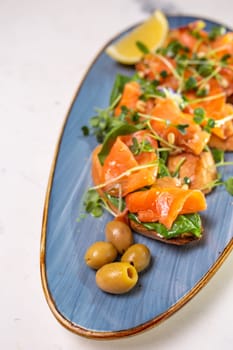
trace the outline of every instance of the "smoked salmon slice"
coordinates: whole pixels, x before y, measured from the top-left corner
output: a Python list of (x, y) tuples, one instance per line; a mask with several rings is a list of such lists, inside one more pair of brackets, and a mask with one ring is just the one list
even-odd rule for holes
[(151, 54), (147, 54), (136, 66), (136, 70), (145, 78), (151, 81), (155, 80), (159, 82), (159, 86), (168, 87), (173, 89), (174, 91), (178, 89), (179, 85), (178, 79), (174, 75), (174, 70), (176, 67), (176, 62), (171, 58), (167, 57), (165, 59), (159, 55)]
[(189, 179), (189, 189), (198, 189), (202, 190), (205, 194), (211, 191), (211, 186), (209, 189), (208, 185), (212, 183), (213, 181), (217, 179), (217, 172), (214, 160), (211, 151), (204, 151), (199, 155), (195, 155), (190, 153), (184, 152), (180, 154), (176, 155), (170, 155), (168, 158), (167, 167), (171, 173), (175, 172), (178, 164), (184, 159), (185, 159), (184, 163), (180, 166), (179, 171), (179, 177), (182, 181), (184, 178)]
[[(201, 237), (202, 227), (198, 212), (207, 209), (205, 196), (217, 183), (217, 173), (215, 161), (208, 145), (227, 150), (233, 150), (233, 109), (230, 98), (233, 93), (233, 33), (221, 34), (225, 31), (219, 30), (207, 32), (203, 30), (205, 23), (200, 21), (169, 31), (165, 45), (153, 53), (145, 54), (140, 62), (136, 64), (137, 74), (132, 77), (123, 77), (113, 90), (115, 94), (122, 93), (106, 111), (106, 122), (110, 121), (108, 129), (101, 130), (105, 136), (103, 143), (94, 150), (92, 156), (92, 175), (95, 189), (99, 192), (104, 204), (110, 208), (117, 219), (127, 222), (136, 232), (173, 244), (185, 244)], [(94, 133), (98, 127), (98, 117), (93, 125)], [(182, 224), (187, 220), (191, 222), (190, 226)], [(198, 234), (191, 226), (198, 227)], [(193, 221), (193, 216), (199, 220)]]
[[(193, 153), (197, 155), (201, 153), (208, 142), (210, 137), (209, 133), (205, 131), (198, 125), (194, 123), (192, 115), (186, 113), (182, 113), (179, 108), (175, 101), (171, 99), (160, 99), (154, 108), (151, 112), (152, 119), (151, 120), (151, 125), (155, 132), (160, 136), (166, 140), (168, 140), (168, 135), (172, 133), (175, 137), (174, 143), (179, 146), (184, 150)], [(185, 127), (181, 133), (180, 127)], [(153, 120), (153, 116), (158, 119)]]
[[(92, 159), (92, 174), (95, 185), (103, 184), (103, 190), (117, 196), (121, 195), (122, 197), (131, 192), (143, 187), (152, 185), (156, 179), (158, 166), (156, 162), (157, 157), (155, 152), (141, 152), (141, 158), (136, 159), (128, 146), (118, 137), (112, 147), (104, 162), (103, 166), (100, 164), (97, 153), (95, 149)], [(143, 167), (141, 169), (131, 172), (131, 170), (141, 166)]]
[[(212, 95), (212, 99), (200, 99), (199, 103), (194, 100), (198, 100), (195, 93), (193, 92), (185, 93), (185, 96), (190, 100), (189, 102), (190, 106), (194, 109), (198, 107), (200, 107), (204, 108), (208, 117), (211, 117), (212, 114), (217, 111), (221, 111), (226, 101), (226, 97), (222, 87), (219, 84), (216, 79), (211, 79), (208, 81), (209, 91), (208, 96), (211, 97)], [(191, 101), (193, 100), (194, 102)]]
[(119, 116), (120, 115), (122, 110), (121, 109), (122, 106), (126, 107), (129, 109), (135, 109), (137, 101), (139, 100), (139, 96), (141, 95), (141, 89), (139, 83), (135, 81), (131, 81), (131, 82), (126, 83), (123, 90), (122, 96), (116, 108), (115, 109), (115, 116)]
[(204, 194), (198, 190), (187, 190), (180, 188), (176, 188), (172, 187), (168, 188), (157, 187), (144, 191), (139, 191), (126, 195), (126, 205), (129, 211), (138, 215), (138, 219), (142, 222), (159, 222), (165, 225), (169, 230), (179, 214), (195, 213), (199, 211), (205, 210), (207, 206)]
[(215, 39), (211, 44), (212, 49), (215, 50), (215, 56), (219, 57), (220, 58), (224, 55), (228, 54), (233, 55), (233, 33), (231, 32), (229, 32), (224, 35), (222, 35)]
[[(200, 27), (204, 27), (204, 23), (201, 21), (194, 21), (196, 22), (192, 22), (185, 26), (180, 27), (176, 29), (171, 30), (169, 34), (168, 35), (168, 42), (177, 41), (181, 44), (186, 48), (190, 50), (185, 53), (190, 53), (190, 55), (194, 52), (195, 52), (201, 49), (202, 50), (205, 43), (205, 39), (208, 37), (207, 33)], [(198, 37), (192, 34), (196, 31), (198, 31)]]

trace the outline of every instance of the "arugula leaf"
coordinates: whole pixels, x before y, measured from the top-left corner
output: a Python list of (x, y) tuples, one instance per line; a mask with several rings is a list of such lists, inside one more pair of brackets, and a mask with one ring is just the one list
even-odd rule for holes
[(185, 232), (194, 234), (196, 237), (200, 237), (202, 232), (202, 227), (200, 215), (196, 213), (193, 214), (179, 215), (172, 226), (171, 230), (172, 232), (172, 234), (185, 233)]
[(113, 104), (113, 103), (117, 98), (123, 91), (125, 84), (131, 80), (131, 77), (122, 75), (121, 74), (117, 74), (113, 86), (110, 96), (110, 105)]
[(98, 155), (100, 163), (103, 165), (105, 159), (109, 153), (109, 152), (117, 137), (121, 135), (125, 135), (133, 133), (139, 130), (139, 128), (133, 125), (120, 122), (119, 126), (118, 126), (112, 129), (106, 136), (103, 144), (101, 150)]
[(180, 236), (181, 235), (185, 233), (191, 233), (198, 238), (201, 237), (202, 231), (202, 227), (200, 215), (196, 213), (192, 214), (190, 214), (178, 215), (177, 219), (174, 222), (171, 228), (167, 229), (163, 224), (157, 222), (153, 223), (143, 223), (138, 219), (137, 215), (130, 213), (128, 215), (130, 219), (135, 221), (135, 222), (139, 223), (145, 227), (149, 230), (153, 230), (155, 231), (162, 236), (167, 239)]

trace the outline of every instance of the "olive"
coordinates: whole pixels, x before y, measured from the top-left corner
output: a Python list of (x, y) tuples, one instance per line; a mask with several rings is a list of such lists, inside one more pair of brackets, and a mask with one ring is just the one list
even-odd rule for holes
[(123, 222), (115, 220), (116, 221), (111, 221), (106, 224), (105, 231), (106, 240), (112, 243), (116, 248), (120, 254), (122, 254), (126, 251), (128, 247), (134, 243), (133, 236), (132, 232), (129, 226)]
[(115, 260), (118, 254), (116, 249), (113, 245), (112, 243), (103, 241), (97, 241), (88, 248), (86, 252), (84, 257), (86, 264), (90, 267), (94, 269), (98, 269), (104, 265), (111, 262)]
[(135, 268), (130, 264), (126, 262), (113, 262), (103, 266), (97, 271), (96, 276), (96, 282), (98, 287), (104, 291), (109, 293), (116, 294), (122, 294), (127, 292), (131, 290), (136, 284), (138, 280), (138, 274)]
[(127, 262), (129, 263), (136, 268), (137, 272), (139, 272), (143, 270), (148, 267), (149, 263), (150, 263), (151, 257), (150, 251), (146, 245), (137, 243), (129, 247), (126, 252), (125, 252), (121, 258), (122, 263), (123, 262)]

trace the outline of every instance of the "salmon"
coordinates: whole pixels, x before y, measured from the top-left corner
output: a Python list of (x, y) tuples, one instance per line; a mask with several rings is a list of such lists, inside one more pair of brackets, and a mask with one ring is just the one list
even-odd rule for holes
[(211, 182), (217, 179), (217, 172), (214, 160), (211, 152), (204, 151), (200, 155), (196, 155), (189, 153), (185, 152), (178, 155), (170, 155), (168, 159), (168, 163), (167, 165), (170, 172), (172, 173), (176, 170), (177, 166), (182, 159), (185, 158), (185, 162), (181, 166), (179, 172), (179, 178), (183, 181), (185, 177), (189, 179), (190, 183), (189, 188), (192, 189), (197, 189), (201, 190), (206, 194), (211, 190), (208, 186)]
[(179, 85), (177, 78), (173, 73), (172, 68), (176, 68), (176, 63), (174, 59), (167, 57), (166, 56), (166, 60), (161, 59), (160, 55), (151, 54), (147, 54), (136, 66), (136, 70), (138, 71), (140, 75), (147, 79), (151, 81), (155, 80), (159, 82), (159, 86), (168, 87), (172, 88), (173, 90), (177, 90)]
[(141, 94), (141, 89), (139, 83), (135, 81), (131, 81), (125, 84), (121, 98), (114, 112), (115, 112), (115, 116), (119, 116), (121, 113), (121, 107), (124, 106), (128, 108), (129, 109), (135, 109), (137, 101), (138, 101)]
[[(205, 126), (209, 118), (218, 121), (227, 117), (233, 116), (233, 109), (232, 105), (226, 102), (226, 96), (223, 92), (223, 90), (218, 84), (216, 80), (212, 79), (209, 84), (211, 86), (209, 96), (218, 96), (212, 100), (206, 101), (205, 100), (198, 102), (190, 103), (190, 107), (189, 112), (194, 113), (194, 108), (202, 108), (205, 110), (206, 118), (200, 125)], [(233, 127), (232, 120), (227, 120), (220, 125), (216, 126), (211, 129), (211, 133), (217, 136), (222, 139), (225, 139), (233, 134)], [(190, 93), (185, 96), (195, 100), (195, 96), (194, 93)]]
[(152, 134), (150, 134), (148, 130), (141, 130), (139, 131), (129, 135), (120, 136), (120, 138), (128, 147), (132, 147), (133, 145), (133, 139), (136, 139), (139, 144), (146, 142), (151, 146), (151, 151), (145, 152), (145, 151), (135, 155), (134, 156), (139, 165), (150, 163), (156, 160), (157, 158), (155, 151), (158, 147), (158, 143), (156, 139), (154, 138)]
[(92, 163), (91, 172), (94, 185), (96, 186), (102, 183), (103, 181), (103, 175), (102, 166), (99, 160), (98, 155), (102, 147), (102, 145), (100, 144), (93, 150), (92, 155)]
[(231, 64), (230, 66), (224, 67), (220, 70), (219, 74), (221, 77), (220, 84), (225, 92), (227, 97), (232, 95), (233, 93), (233, 65)]
[(126, 205), (129, 211), (137, 214), (140, 221), (143, 222), (158, 222), (165, 225), (169, 230), (179, 214), (195, 213), (199, 211), (205, 210), (207, 206), (204, 194), (198, 190), (186, 190), (179, 188), (170, 187), (170, 188), (157, 187), (144, 191), (139, 191), (126, 195)]
[[(151, 115), (162, 120), (151, 120), (151, 125), (154, 130), (158, 135), (168, 141), (169, 134), (174, 134), (175, 138), (175, 145), (180, 146), (184, 150), (198, 155), (202, 152), (209, 140), (210, 135), (206, 132), (202, 130), (200, 126), (193, 122), (193, 116), (186, 113), (182, 113), (177, 104), (173, 100), (169, 99), (161, 99), (159, 101), (151, 112)], [(187, 126), (183, 133), (178, 130), (179, 126)]]
[(228, 54), (233, 55), (233, 32), (229, 32), (225, 34), (217, 37), (213, 42), (210, 42), (211, 48), (215, 51), (214, 53), (215, 57), (221, 58), (224, 55)]
[(225, 103), (222, 109), (223, 110), (217, 111), (212, 113), (211, 116), (216, 122), (219, 121), (220, 121), (225, 118), (232, 118), (226, 121), (221, 125), (214, 127), (211, 131), (211, 133), (215, 135), (221, 139), (225, 140), (229, 137), (233, 135), (233, 121), (232, 123), (233, 118), (233, 107), (231, 104)]
[(176, 187), (181, 188), (182, 186), (182, 180), (179, 178), (178, 177), (164, 176), (165, 177), (158, 178), (153, 185), (153, 187), (157, 187), (159, 188), (163, 187), (168, 188), (166, 187), (171, 188), (171, 187), (178, 188)]
[(215, 135), (211, 135), (210, 142), (209, 140), (209, 145), (210, 147), (219, 149), (225, 151), (233, 151), (233, 135), (228, 137), (228, 138), (224, 140), (220, 138)]
[(183, 94), (188, 98), (189, 102), (189, 105), (194, 109), (198, 107), (200, 107), (204, 108), (208, 117), (211, 117), (212, 113), (216, 111), (221, 111), (223, 107), (226, 102), (226, 97), (222, 87), (220, 85), (217, 81), (216, 79), (211, 79), (208, 81), (209, 91), (208, 96), (213, 97), (212, 99), (200, 98), (200, 99), (197, 97), (195, 92), (190, 92)]
[[(168, 42), (176, 40), (180, 42), (183, 46), (189, 49), (191, 53), (195, 51), (201, 44), (205, 43), (208, 36), (207, 32), (203, 29), (205, 25), (203, 21), (193, 21), (195, 22), (191, 22), (184, 26), (181, 26), (178, 28), (170, 30), (169, 34), (168, 35)], [(194, 35), (195, 31), (198, 32), (198, 36)]]
[[(116, 196), (121, 195), (123, 198), (126, 194), (143, 187), (152, 185), (156, 179), (158, 166), (155, 163), (147, 167), (149, 163), (155, 162), (157, 158), (155, 152), (146, 152), (142, 153), (140, 158), (136, 159), (126, 144), (118, 137), (113, 145), (102, 166), (100, 164), (97, 154), (97, 149), (94, 151), (92, 159), (92, 174), (95, 185), (106, 184), (102, 189)], [(140, 169), (131, 173), (130, 170), (141, 165), (143, 169)], [(146, 168), (143, 168), (144, 164)]]
[[(179, 215), (186, 214), (191, 214), (207, 209), (205, 194), (212, 190), (207, 186), (217, 179), (216, 166), (211, 152), (205, 150), (207, 145), (225, 150), (233, 150), (233, 106), (228, 103), (233, 95), (233, 32), (218, 36), (213, 40), (206, 31), (202, 30), (202, 22), (194, 22), (184, 26), (170, 31), (164, 46), (160, 52), (146, 54), (136, 66), (137, 71), (142, 83), (133, 80), (125, 84), (121, 97), (114, 111), (114, 117), (119, 117), (124, 106), (130, 111), (126, 116), (126, 121), (146, 127), (149, 119), (149, 129), (143, 130), (127, 135), (118, 136), (111, 144), (109, 152), (101, 164), (98, 157), (102, 145), (98, 146), (92, 153), (92, 175), (94, 183), (101, 196), (106, 198), (106, 193), (119, 198), (124, 198), (126, 206), (121, 213), (112, 203), (109, 204), (117, 219), (126, 221), (137, 231), (147, 236), (165, 241), (172, 244), (185, 244), (197, 238), (187, 231), (182, 236), (167, 239), (153, 230), (156, 226), (143, 225), (139, 223), (154, 222), (163, 224), (169, 230)], [(157, 159), (158, 147), (166, 148), (170, 145), (176, 151), (169, 153), (166, 164), (168, 171), (164, 168), (159, 174), (175, 173), (179, 164), (179, 173), (176, 177), (168, 176), (158, 178), (158, 165), (161, 159)], [(185, 109), (181, 109), (175, 95), (169, 93), (169, 89), (180, 94), (180, 100), (184, 95)], [(203, 122), (194, 118), (196, 108), (203, 108), (205, 112)], [(159, 97), (154, 87), (168, 88), (165, 95), (170, 97)], [(138, 216), (138, 223), (127, 213), (133, 213)], [(187, 186), (185, 177), (191, 181)], [(139, 117), (134, 121), (131, 115)], [(206, 88), (201, 96), (201, 88)], [(208, 66), (202, 69), (202, 64)]]

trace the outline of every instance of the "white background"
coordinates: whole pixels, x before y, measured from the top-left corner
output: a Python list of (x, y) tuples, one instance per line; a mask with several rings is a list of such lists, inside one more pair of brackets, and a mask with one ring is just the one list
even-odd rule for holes
[(39, 0), (0, 0), (0, 282), (0, 349), (9, 350), (58, 350), (127, 349), (191, 350), (196, 349), (232, 349), (233, 339), (233, 253), (205, 288), (189, 303), (169, 319), (156, 328), (136, 336), (113, 341), (98, 341), (86, 339), (70, 333), (59, 324), (49, 310), (41, 287), (39, 267), (40, 236), (44, 201), (49, 173), (57, 141), (65, 116), (78, 85), (93, 58), (105, 43), (118, 32), (146, 18), (151, 10), (157, 8), (167, 9), (173, 13), (199, 15), (232, 25), (233, 2), (228, 0), (216, 1), (194, 0), (190, 1), (122, 0)]

